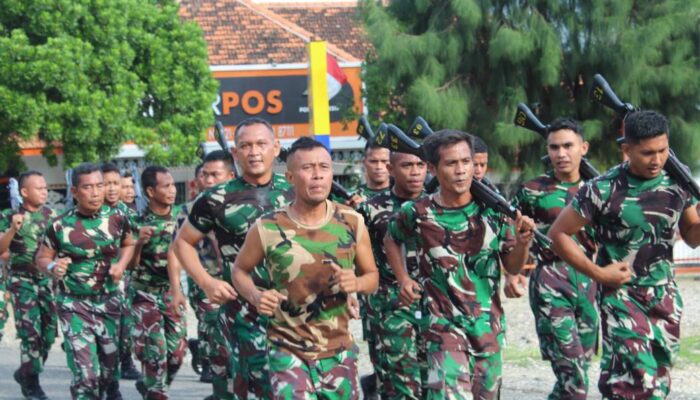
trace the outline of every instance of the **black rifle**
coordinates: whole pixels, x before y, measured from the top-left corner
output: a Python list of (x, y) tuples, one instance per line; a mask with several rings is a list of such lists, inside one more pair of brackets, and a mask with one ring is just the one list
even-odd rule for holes
[[(545, 125), (537, 118), (528, 106), (519, 102), (514, 120), (514, 124), (537, 133), (547, 141), (550, 126), (549, 124)], [(587, 159), (583, 157), (579, 166), (579, 173), (584, 180), (590, 180), (600, 175), (600, 174)], [(541, 158), (546, 165), (551, 165), (551, 160), (548, 155)]]
[[(504, 214), (514, 220), (517, 216), (516, 214), (518, 210), (500, 195), (485, 184), (475, 179), (472, 179), (470, 192), (474, 197), (482, 202), (487, 206), (496, 210)], [(389, 134), (388, 148), (393, 151), (406, 153), (414, 155), (424, 160), (426, 159), (422, 146), (418, 144), (395, 126), (390, 125), (388, 130)], [(541, 245), (548, 248), (551, 247), (551, 241), (547, 236), (535, 229), (534, 232), (535, 238), (539, 241)]]
[[(602, 75), (596, 74), (589, 93), (591, 100), (598, 102), (613, 110), (624, 119), (629, 113), (635, 111), (635, 107), (629, 103), (622, 102)], [(669, 157), (663, 168), (672, 179), (678, 183), (682, 188), (690, 192), (696, 199), (700, 199), (700, 187), (690, 174), (689, 168), (678, 159), (672, 149), (669, 149)], [(624, 143), (624, 137), (617, 139), (618, 143)]]

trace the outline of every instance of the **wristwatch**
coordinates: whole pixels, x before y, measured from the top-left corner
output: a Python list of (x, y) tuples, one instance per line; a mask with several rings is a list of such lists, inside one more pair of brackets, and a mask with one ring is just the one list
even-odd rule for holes
[(47, 265), (47, 268), (48, 272), (52, 272), (54, 268), (55, 268), (57, 263), (54, 261), (51, 262), (51, 263)]

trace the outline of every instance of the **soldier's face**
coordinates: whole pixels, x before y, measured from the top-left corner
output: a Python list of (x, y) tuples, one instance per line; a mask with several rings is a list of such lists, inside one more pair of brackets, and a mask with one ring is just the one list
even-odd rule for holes
[(390, 161), (390, 150), (383, 148), (369, 148), (367, 151), (363, 160), (363, 164), (365, 168), (368, 183), (375, 187), (383, 187), (387, 185), (389, 181), (388, 165)]
[(234, 176), (233, 172), (228, 168), (226, 163), (222, 161), (211, 161), (204, 164), (200, 172), (202, 183), (202, 188), (207, 189), (219, 184), (227, 181), (233, 178)]
[(40, 207), (46, 203), (48, 196), (48, 189), (44, 177), (36, 175), (32, 175), (24, 179), (22, 188), (20, 188), (20, 193), (25, 204), (28, 204), (32, 207)]
[(70, 187), (74, 198), (78, 202), (77, 207), (82, 213), (90, 215), (98, 211), (104, 203), (104, 196), (105, 190), (103, 176), (99, 170), (92, 173), (80, 175), (77, 187)]
[(576, 134), (573, 130), (567, 129), (562, 129), (549, 133), (547, 140), (547, 150), (556, 174), (570, 175), (579, 169), (581, 160), (588, 150), (588, 142), (583, 141), (582, 137)]
[(642, 140), (638, 143), (623, 143), (622, 150), (628, 158), (630, 170), (634, 175), (647, 179), (651, 179), (660, 175), (669, 156), (669, 148), (668, 135), (665, 134), (651, 138)]
[(480, 180), (484, 178), (487, 172), (488, 168), (488, 153), (475, 153), (473, 157), (474, 163), (474, 179)]
[(445, 192), (454, 195), (462, 195), (469, 192), (474, 171), (474, 165), (470, 148), (467, 142), (462, 141), (452, 145), (439, 147), (440, 159), (437, 166), (430, 164), (429, 167), (432, 174), (436, 176), (440, 184), (441, 192)]
[(133, 178), (129, 177), (122, 177), (121, 180), (121, 200), (126, 203), (129, 204), (133, 203), (135, 198), (135, 192)]
[(390, 175), (394, 178), (394, 188), (397, 195), (406, 198), (413, 198), (422, 192), (427, 172), (427, 164), (417, 156), (404, 153), (396, 153), (392, 155), (391, 163), (389, 166)]
[(158, 172), (156, 175), (156, 183), (155, 187), (150, 187), (146, 188), (150, 201), (160, 205), (169, 206), (174, 204), (176, 199), (176, 194), (177, 192), (174, 179), (170, 173), (162, 173)]
[(241, 170), (244, 177), (258, 178), (267, 175), (271, 174), (275, 157), (279, 154), (280, 147), (279, 141), (274, 138), (274, 134), (263, 124), (255, 124), (244, 127), (240, 130), (236, 139), (236, 146), (233, 151), (236, 161)]
[(308, 150), (300, 150), (294, 153), (292, 158), (288, 162), (286, 176), (291, 185), (293, 186), (296, 194), (296, 201), (301, 201), (307, 204), (316, 205), (325, 201), (330, 193), (333, 175), (331, 156), (326, 149), (318, 147)]
[(119, 173), (113, 172), (105, 172), (103, 176), (105, 188), (105, 202), (110, 205), (113, 206), (117, 204), (120, 198), (121, 192), (121, 177)]

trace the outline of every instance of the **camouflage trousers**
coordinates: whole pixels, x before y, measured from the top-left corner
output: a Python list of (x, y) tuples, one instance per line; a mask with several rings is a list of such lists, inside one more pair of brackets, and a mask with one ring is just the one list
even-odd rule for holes
[(424, 398), (431, 400), (448, 399), (452, 400), (473, 399), (499, 399), (502, 373), (502, 358), (500, 352), (477, 357), (464, 351), (446, 351), (432, 352), (428, 354), (428, 374)]
[(531, 276), (529, 283), (529, 295), (530, 305), (535, 318), (536, 327), (543, 359), (550, 361), (556, 380), (553, 390), (549, 396), (549, 400), (562, 399), (587, 399), (588, 383), (587, 373), (590, 361), (595, 352), (598, 338), (599, 319), (596, 305), (597, 285), (591, 279), (563, 263), (538, 267)]
[(379, 307), (381, 302), (380, 299), (372, 300), (373, 296), (361, 294), (357, 296), (360, 307), (360, 314), (362, 323), (363, 339), (367, 342), (370, 361), (372, 364), (378, 390), (381, 395), (383, 390), (382, 385), (385, 375), (383, 369), (384, 364), (380, 355), (381, 340), (379, 338), (380, 329), (379, 324), (382, 317)]
[(57, 335), (58, 320), (54, 295), (52, 289), (52, 280), (48, 277), (26, 272), (12, 272), (9, 278), (8, 287), (12, 297), (15, 323), (17, 335), (21, 342), (20, 347), (20, 376), (39, 375), (43, 370), (43, 366)]
[(120, 321), (119, 342), (119, 346), (118, 350), (119, 354), (119, 361), (122, 362), (132, 357), (133, 342), (132, 337), (134, 326), (134, 322), (131, 311), (132, 307), (131, 301), (131, 297), (128, 293), (128, 290), (130, 279), (125, 276), (124, 281), (124, 289), (120, 289), (119, 297), (122, 303), (122, 309)]
[(132, 293), (132, 314), (135, 321), (134, 332), (134, 345), (135, 353), (142, 365), (143, 373), (143, 382), (148, 393), (143, 397), (148, 400), (161, 400), (168, 399), (167, 390), (181, 366), (187, 349), (185, 319), (174, 314), (170, 307), (171, 296), (168, 291), (152, 293), (134, 289)]
[(319, 399), (336, 400), (359, 399), (357, 361), (358, 349), (355, 345), (351, 350), (342, 351), (331, 357), (315, 360), (306, 360), (286, 351), (277, 345), (271, 344), (269, 354), (270, 375), (272, 383), (272, 398), (276, 400), (311, 400)]
[(231, 347), (230, 367), (233, 377), (234, 398), (239, 400), (246, 399), (270, 399), (271, 390), (269, 373), (267, 331), (268, 318), (258, 314), (250, 309), (239, 300), (235, 300), (227, 303), (220, 308), (224, 324), (224, 330)]
[(1, 342), (4, 334), (4, 327), (8, 318), (8, 314), (7, 305), (9, 293), (6, 290), (6, 282), (4, 272), (4, 266), (0, 265), (0, 340)]
[(222, 331), (222, 322), (219, 305), (210, 302), (199, 288), (195, 289), (190, 285), (190, 302), (198, 321), (199, 353), (201, 358), (209, 361), (213, 377), (212, 383), (214, 396), (220, 400), (226, 400), (233, 399), (233, 380), (231, 376), (230, 363), (231, 354), (230, 345)]
[(75, 296), (58, 292), (57, 305), (61, 327), (64, 338), (64, 345), (68, 366), (73, 375), (70, 390), (73, 399), (86, 400), (100, 399), (100, 394), (113, 382), (118, 379), (116, 369), (118, 361), (117, 347), (121, 304), (119, 297), (115, 294), (95, 296)]
[(624, 286), (618, 289), (602, 288), (600, 297), (603, 338), (603, 350), (600, 379), (598, 383), (599, 390), (605, 399), (663, 399), (668, 396), (671, 386), (670, 372), (679, 352), (680, 336), (680, 323), (683, 305), (682, 299), (676, 283), (672, 282), (663, 286)]
[(377, 313), (371, 316), (373, 326), (375, 326), (376, 339), (379, 344), (378, 356), (382, 373), (378, 388), (381, 399), (420, 399), (427, 369), (427, 362), (421, 335), (423, 326), (427, 319), (423, 319), (418, 302), (408, 308), (401, 305), (399, 300), (397, 288), (381, 288), (377, 292), (369, 297), (371, 309)]

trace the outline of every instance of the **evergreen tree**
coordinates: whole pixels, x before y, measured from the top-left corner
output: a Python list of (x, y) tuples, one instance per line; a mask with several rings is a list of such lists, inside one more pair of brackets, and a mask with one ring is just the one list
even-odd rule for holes
[(679, 158), (693, 167), (697, 165), (700, 125), (700, 62), (700, 1), (562, 0), (525, 1), (521, 0), (413, 0), (393, 1), (386, 7), (370, 0), (363, 4), (367, 32), (375, 47), (375, 53), (368, 56), (366, 75), (368, 105), (372, 114), (405, 127), (417, 115), (423, 116), (435, 128), (459, 128), (480, 136), (488, 143), (493, 166), (504, 173), (513, 168), (523, 168), (526, 178), (544, 170), (538, 158), (545, 153), (544, 141), (535, 134), (514, 126), (512, 121), (518, 101), (531, 105), (545, 124), (558, 116), (571, 116), (583, 122), (585, 134), (591, 145), (589, 156), (601, 171), (622, 159), (614, 141), (619, 134), (619, 122), (610, 111), (589, 101), (588, 93), (594, 73), (602, 73), (623, 99), (643, 108), (656, 109), (668, 116), (671, 122), (671, 143)]
[(124, 141), (133, 141), (147, 151), (147, 157), (152, 161), (168, 165), (194, 160), (197, 143), (203, 139), (205, 130), (213, 121), (211, 105), (216, 95), (217, 85), (208, 68), (206, 43), (198, 26), (193, 23), (183, 23), (178, 16), (178, 3), (174, 0), (0, 0), (0, 171), (19, 162), (17, 139), (43, 139), (47, 144), (43, 154), (55, 165), (54, 145), (61, 145), (67, 167), (85, 161), (97, 161), (114, 157)]

